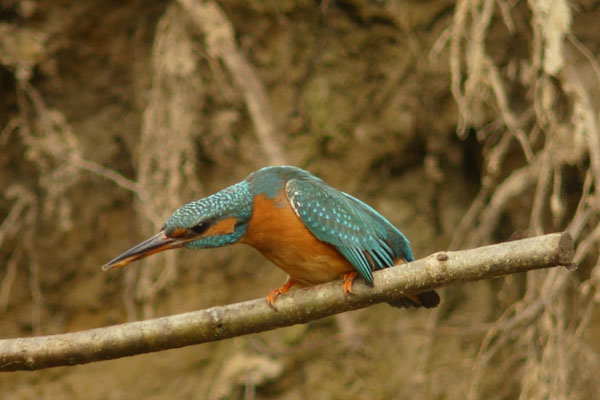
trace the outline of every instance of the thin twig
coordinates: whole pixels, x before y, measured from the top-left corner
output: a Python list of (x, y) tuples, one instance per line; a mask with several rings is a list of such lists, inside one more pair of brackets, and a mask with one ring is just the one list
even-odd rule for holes
[(522, 194), (527, 188), (535, 183), (535, 179), (538, 175), (539, 161), (534, 162), (521, 168), (517, 169), (497, 187), (488, 205), (480, 214), (480, 225), (470, 233), (466, 241), (467, 245), (475, 245), (487, 241), (491, 233), (496, 226), (503, 210), (507, 207), (512, 199)]
[(0, 285), (0, 312), (5, 312), (8, 307), (12, 287), (14, 282), (17, 275), (17, 265), (21, 258), (23, 252), (22, 248), (19, 244), (14, 250), (12, 254), (6, 264), (6, 273)]

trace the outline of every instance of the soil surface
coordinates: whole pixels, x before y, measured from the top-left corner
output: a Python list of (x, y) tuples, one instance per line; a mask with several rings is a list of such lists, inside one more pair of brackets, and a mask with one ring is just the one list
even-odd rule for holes
[(597, 1), (488, 1), (484, 0), (376, 1), (129, 1), (7, 0), (0, 5), (0, 339), (77, 331), (263, 297), (285, 280), (285, 274), (244, 244), (202, 251), (179, 250), (155, 256), (120, 270), (101, 271), (102, 264), (154, 233), (177, 207), (244, 179), (251, 172), (266, 165), (287, 164), (303, 167), (340, 189), (366, 201), (393, 222), (409, 238), (417, 259), (443, 249), (459, 249), (568, 229), (576, 239), (578, 272), (556, 269), (442, 288), (442, 304), (435, 310), (400, 310), (381, 305), (301, 325), (214, 343), (74, 367), (0, 374), (0, 399), (426, 399), (595, 398), (600, 392), (600, 323), (599, 302), (600, 128), (600, 7)]

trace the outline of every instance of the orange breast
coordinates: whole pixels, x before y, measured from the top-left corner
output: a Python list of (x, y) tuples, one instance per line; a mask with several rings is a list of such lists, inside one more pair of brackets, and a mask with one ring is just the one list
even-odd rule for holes
[(240, 242), (253, 246), (267, 258), (298, 282), (309, 285), (331, 281), (355, 270), (353, 266), (331, 245), (317, 239), (303, 224), (293, 210), (282, 190), (275, 199), (268, 199), (265, 194), (255, 197), (253, 213), (246, 234)]

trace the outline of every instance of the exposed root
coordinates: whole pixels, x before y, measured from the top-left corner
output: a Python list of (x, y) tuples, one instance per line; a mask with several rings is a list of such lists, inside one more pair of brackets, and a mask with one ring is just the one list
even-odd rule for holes
[(235, 42), (233, 29), (231, 23), (218, 5), (212, 1), (178, 0), (186, 13), (190, 15), (195, 28), (205, 36), (205, 45), (208, 53), (223, 61), (237, 85), (242, 92), (250, 115), (252, 119), (257, 137), (265, 154), (266, 159), (270, 165), (281, 165), (286, 163), (287, 158), (277, 136), (277, 124), (270, 106), (266, 90), (251, 65), (246, 59)]
[[(530, 69), (517, 59), (511, 62), (521, 66), (519, 85), (524, 85), (530, 97), (514, 99), (508, 94), (511, 82), (507, 82), (485, 47), (485, 41), (490, 25), (490, 17), (496, 4), (508, 32), (513, 33), (524, 27), (516, 26), (511, 16), (511, 6), (504, 1), (464, 0), (457, 3), (449, 42), (452, 91), (459, 108), (460, 120), (457, 134), (463, 138), (471, 128), (476, 130), (478, 139), (486, 143), (490, 138), (490, 129), (480, 122), (485, 109), (498, 114), (501, 124), (494, 127), (496, 136), (487, 153), (482, 180), (483, 186), (453, 236), (452, 248), (475, 246), (493, 241), (492, 237), (505, 222), (501, 217), (518, 206), (528, 218), (513, 222), (512, 229), (525, 231), (530, 235), (566, 229), (579, 239), (574, 262), (582, 264), (590, 259), (591, 279), (577, 284), (559, 271), (529, 274), (525, 295), (488, 331), (482, 342), (469, 386), (469, 398), (481, 398), (485, 386), (495, 381), (486, 372), (489, 363), (514, 362), (503, 356), (502, 349), (510, 349), (509, 353), (522, 354), (520, 380), (521, 398), (569, 398), (569, 393), (594, 393), (599, 386), (572, 391), (575, 379), (573, 367), (584, 355), (573, 349), (572, 343), (581, 341), (583, 330), (598, 302), (590, 293), (600, 293), (600, 257), (597, 252), (600, 242), (600, 193), (600, 135), (593, 88), (580, 82), (580, 72), (566, 62), (564, 48), (570, 43), (591, 66), (600, 85), (600, 70), (596, 57), (570, 33), (571, 14), (567, 1), (546, 2), (533, 0), (528, 2), (532, 15), (533, 36)], [(565, 201), (573, 196), (566, 189), (563, 175), (566, 168), (587, 162), (591, 165), (581, 184), (577, 210), (570, 220), (565, 220)], [(567, 289), (583, 294), (574, 304), (569, 300)], [(599, 360), (587, 358), (588, 368), (600, 369)], [(521, 150), (520, 156), (510, 149), (515, 138)], [(560, 96), (570, 99), (572, 107), (566, 111)], [(516, 160), (523, 165), (519, 169), (507, 168), (508, 162), (515, 164)], [(581, 312), (569, 313), (566, 307), (581, 307)]]

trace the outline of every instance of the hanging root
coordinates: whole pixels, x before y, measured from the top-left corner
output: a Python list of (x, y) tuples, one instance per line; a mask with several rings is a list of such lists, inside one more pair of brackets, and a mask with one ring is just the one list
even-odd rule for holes
[[(503, 382), (504, 387), (517, 383), (523, 398), (570, 398), (570, 393), (598, 393), (600, 386), (595, 379), (585, 381), (580, 372), (600, 370), (599, 357), (590, 357), (582, 333), (589, 323), (590, 316), (600, 300), (600, 170), (600, 141), (598, 104), (594, 104), (600, 84), (600, 68), (594, 55), (570, 33), (571, 13), (568, 2), (563, 0), (548, 2), (530, 0), (532, 35), (531, 43), (523, 43), (532, 50), (528, 60), (512, 59), (504, 60), (504, 65), (513, 65), (516, 72), (508, 77), (488, 52), (485, 41), (495, 12), (499, 12), (506, 30), (511, 34), (520, 29), (511, 18), (511, 7), (505, 1), (483, 0), (462, 0), (457, 2), (449, 42), (452, 91), (458, 105), (460, 118), (457, 135), (464, 137), (473, 129), (485, 149), (482, 187), (454, 234), (452, 248), (472, 247), (491, 242), (499, 230), (506, 231), (506, 216), (523, 216), (517, 221), (510, 221), (512, 229), (524, 235), (534, 235), (566, 229), (578, 243), (574, 261), (589, 272), (589, 279), (579, 282), (563, 271), (546, 271), (528, 275), (525, 293), (488, 331), (480, 346), (469, 385), (468, 398), (482, 398), (485, 385), (498, 385), (490, 375), (489, 366), (515, 371), (516, 382)], [(574, 183), (572, 172), (567, 189), (565, 173), (587, 164), (591, 165), (586, 174)], [(594, 71), (594, 84), (582, 82), (581, 64)], [(565, 48), (575, 52), (582, 61), (578, 64), (569, 64), (565, 58)], [(574, 215), (567, 215), (567, 202), (578, 204)], [(522, 85), (520, 96), (510, 97), (511, 90)], [(485, 117), (495, 115), (494, 124), (484, 125)], [(502, 354), (523, 354), (523, 357), (507, 357)], [(574, 194), (573, 185), (580, 186)], [(509, 165), (521, 164), (517, 169)]]

